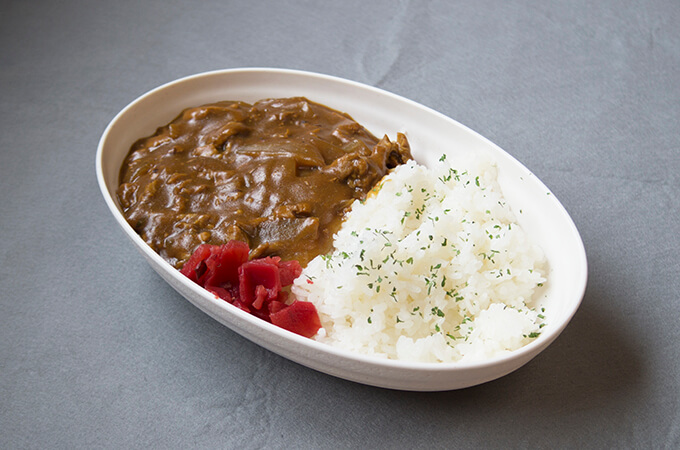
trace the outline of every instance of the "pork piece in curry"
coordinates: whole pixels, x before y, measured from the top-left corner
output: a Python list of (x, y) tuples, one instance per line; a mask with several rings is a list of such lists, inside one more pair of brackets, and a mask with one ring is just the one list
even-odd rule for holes
[(348, 115), (300, 97), (262, 100), (252, 104), (236, 101), (224, 101), (187, 109), (169, 124), (158, 129), (154, 135), (138, 140), (132, 147), (121, 169), (118, 197), (127, 221), (144, 240), (169, 263), (179, 269), (201, 243), (221, 245), (231, 240), (242, 240), (251, 247), (251, 258), (276, 255), (285, 260), (295, 259), (305, 266), (311, 259), (332, 249), (332, 236), (339, 228), (344, 214), (355, 199), (362, 199), (390, 169), (412, 158), (405, 135), (398, 134), (395, 143), (386, 136), (379, 140)]

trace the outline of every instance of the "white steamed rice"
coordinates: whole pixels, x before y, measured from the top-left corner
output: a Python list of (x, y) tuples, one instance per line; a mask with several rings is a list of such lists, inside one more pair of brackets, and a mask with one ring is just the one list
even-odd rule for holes
[(432, 170), (411, 162), (397, 168), (385, 178), (376, 193), (363, 202), (355, 202), (334, 242), (335, 252), (320, 256), (311, 261), (294, 284), (293, 291), (297, 298), (315, 303), (323, 326), (314, 339), (333, 346), (367, 355), (393, 359), (428, 362), (445, 362), (481, 360), (520, 348), (533, 340), (540, 332), (544, 317), (533, 305), (532, 298), (536, 289), (544, 283), (545, 263), (541, 249), (533, 243), (517, 223), (498, 186), (496, 167), (485, 160), (475, 159), (454, 168), (444, 156)]

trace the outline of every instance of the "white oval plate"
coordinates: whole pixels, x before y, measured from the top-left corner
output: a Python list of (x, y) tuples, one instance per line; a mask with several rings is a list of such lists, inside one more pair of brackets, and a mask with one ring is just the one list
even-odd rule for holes
[[(583, 243), (571, 218), (556, 198), (529, 170), (507, 153), (483, 137), (444, 115), (404, 98), (376, 88), (330, 76), (291, 70), (255, 68), (227, 70), (204, 73), (174, 81), (146, 93), (124, 108), (109, 124), (99, 142), (96, 165), (98, 181), (105, 200), (118, 223), (153, 268), (182, 295), (207, 314), (252, 341), (278, 354), (311, 368), (342, 378), (370, 385), (403, 390), (428, 391), (459, 389), (483, 383), (503, 376), (521, 367), (548, 346), (561, 333), (580, 305), (586, 287), (587, 263)], [(343, 351), (294, 334), (258, 319), (215, 297), (187, 279), (152, 250), (125, 221), (116, 197), (120, 167), (131, 146), (138, 138), (150, 135), (159, 127), (171, 121), (185, 108), (222, 100), (258, 101), (262, 98), (303, 96), (349, 114), (377, 136), (405, 132), (410, 142), (414, 159), (425, 165), (433, 163), (445, 152), (451, 160), (470, 152), (479, 152), (489, 155), (496, 161), (499, 171), (499, 181), (506, 199), (515, 211), (519, 222), (542, 247), (545, 252), (550, 268), (546, 290), (538, 301), (540, 307), (545, 307), (548, 324), (537, 339), (513, 353), (478, 363), (413, 363), (372, 358)]]

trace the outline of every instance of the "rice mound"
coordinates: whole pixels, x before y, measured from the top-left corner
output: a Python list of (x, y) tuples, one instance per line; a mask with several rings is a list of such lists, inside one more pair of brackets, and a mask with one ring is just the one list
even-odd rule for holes
[(444, 155), (431, 170), (412, 161), (393, 170), (363, 203), (356, 201), (334, 240), (335, 251), (312, 260), (295, 281), (291, 292), (298, 298), (315, 303), (323, 326), (313, 339), (350, 351), (383, 358), (425, 362), (448, 362), (482, 360), (520, 348), (535, 339), (544, 325), (544, 316), (533, 307), (532, 297), (545, 280), (545, 262), (542, 250), (532, 242), (518, 224), (497, 183), (497, 168), (488, 161), (477, 158), (453, 167)]

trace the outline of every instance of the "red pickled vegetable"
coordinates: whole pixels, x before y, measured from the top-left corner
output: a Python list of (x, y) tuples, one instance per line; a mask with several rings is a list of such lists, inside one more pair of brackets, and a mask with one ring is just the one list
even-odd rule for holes
[(268, 306), (270, 315), (280, 311), (288, 306), (283, 302), (279, 301), (271, 301)]
[(257, 292), (257, 288), (261, 286), (266, 290), (266, 295), (268, 300), (275, 300), (282, 288), (280, 277), (279, 267), (276, 260), (271, 258), (263, 258), (246, 262), (238, 268), (239, 280), (239, 284), (241, 299), (245, 304), (251, 304), (256, 300)]
[(229, 303), (233, 303), (233, 297), (229, 291), (227, 289), (219, 287), (211, 286), (206, 286), (205, 289), (211, 292), (224, 300), (228, 301)]
[(196, 249), (184, 265), (180, 271), (184, 275), (193, 281), (203, 286), (203, 276), (208, 268), (205, 264), (205, 260), (211, 255), (211, 245), (203, 244), (196, 248)]
[(267, 257), (248, 261), (249, 248), (246, 243), (238, 241), (229, 241), (226, 245), (216, 246), (204, 244), (198, 247), (184, 265), (180, 272), (218, 297), (255, 316), (288, 330), (306, 337), (313, 337), (321, 327), (317, 311), (312, 303), (295, 300), (291, 305), (286, 304), (289, 293), (281, 289), (289, 285), (303, 272), (299, 262), (294, 260), (283, 261), (278, 257)]
[(242, 264), (246, 263), (248, 259), (249, 249), (247, 244), (240, 241), (232, 240), (226, 244), (218, 247), (212, 251), (212, 254), (207, 258), (206, 263), (208, 271), (206, 275), (205, 282), (206, 286), (220, 286), (226, 284), (233, 286), (239, 285), (239, 269)]
[(272, 323), (280, 327), (309, 338), (313, 337), (321, 327), (320, 319), (314, 305), (309, 302), (297, 301), (296, 299), (292, 304), (277, 312), (270, 314), (270, 318)]
[(257, 285), (255, 292), (255, 298), (252, 303), (252, 306), (256, 309), (261, 309), (265, 301), (268, 297), (267, 293), (267, 289), (261, 285)]
[(287, 261), (281, 261), (278, 263), (280, 271), (280, 278), (282, 286), (287, 286), (293, 283), (296, 278), (299, 277), (302, 272), (302, 268), (297, 260), (289, 260)]

